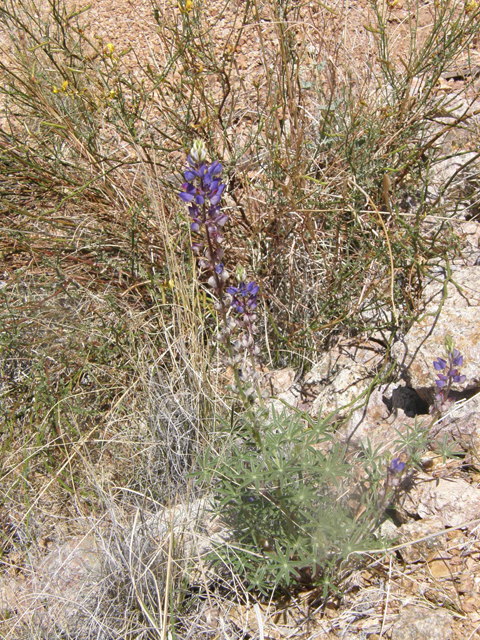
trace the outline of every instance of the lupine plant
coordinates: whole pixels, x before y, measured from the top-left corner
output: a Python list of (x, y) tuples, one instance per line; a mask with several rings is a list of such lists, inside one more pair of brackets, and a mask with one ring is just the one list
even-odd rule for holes
[(445, 340), (446, 355), (446, 359), (439, 357), (432, 363), (437, 374), (435, 399), (432, 408), (434, 414), (440, 414), (446, 410), (451, 402), (449, 399), (450, 392), (453, 384), (462, 384), (466, 379), (466, 375), (460, 374), (459, 369), (463, 364), (463, 356), (458, 349), (454, 348), (452, 340), (448, 335)]
[[(364, 494), (365, 504), (358, 499), (352, 506), (352, 492), (346, 488), (355, 484), (355, 468), (346, 462), (344, 445), (334, 439), (331, 427), (326, 420), (315, 421), (305, 414), (276, 413), (273, 409), (270, 418), (262, 423), (262, 449), (252, 442), (250, 431), (241, 424), (237, 425), (234, 440), (227, 454), (219, 460), (216, 452), (207, 452), (202, 463), (204, 479), (210, 482), (214, 476), (214, 508), (231, 532), (230, 539), (215, 548), (212, 559), (219, 567), (228, 566), (243, 580), (246, 589), (258, 591), (266, 596), (276, 591), (286, 594), (307, 588), (312, 589), (322, 598), (336, 588), (346, 567), (352, 568), (352, 556), (355, 552), (378, 544), (372, 534), (378, 519), (378, 507), (369, 499), (374, 493)], [(376, 482), (382, 482), (379, 474)]]
[(225, 288), (230, 275), (224, 267), (223, 228), (229, 218), (221, 209), (221, 199), (226, 185), (221, 182), (222, 167), (218, 159), (208, 166), (206, 162), (207, 151), (202, 140), (196, 140), (187, 159), (188, 167), (184, 174), (185, 179), (179, 197), (189, 205), (189, 214), (192, 220), (191, 231), (198, 239), (192, 243), (192, 250), (197, 257), (197, 262), (201, 272), (208, 276), (207, 283), (211, 288), (216, 297), (215, 309), (220, 312), (224, 327), (218, 336), (226, 348), (230, 364), (233, 368), (236, 380), (236, 389), (244, 401), (258, 389), (257, 381), (256, 360), (259, 350), (255, 343), (256, 323), (256, 310), (258, 303), (259, 286), (253, 281), (246, 283), (244, 270), (240, 267), (236, 269), (238, 285)]
[(379, 505), (382, 509), (386, 509), (391, 504), (395, 503), (395, 498), (399, 491), (400, 490), (402, 477), (406, 468), (406, 463), (397, 457), (392, 459), (391, 463), (386, 469), (386, 475), (384, 484), (379, 493), (380, 500), (379, 501)]
[[(226, 455), (219, 460), (217, 453), (206, 453), (202, 463), (202, 477), (215, 486), (215, 510), (228, 525), (232, 534), (230, 542), (216, 549), (216, 559), (232, 568), (245, 579), (246, 587), (266, 594), (276, 589), (318, 588), (325, 594), (337, 582), (341, 567), (354, 552), (366, 545), (370, 548), (374, 544), (373, 533), (381, 520), (384, 508), (398, 491), (405, 464), (396, 458), (387, 469), (377, 453), (363, 463), (368, 489), (357, 492), (356, 508), (352, 507), (352, 487), (356, 485), (352, 466), (346, 463), (344, 446), (333, 438), (331, 425), (328, 420), (313, 421), (308, 415), (268, 412), (263, 407), (255, 366), (259, 350), (255, 340), (259, 286), (255, 281), (246, 282), (244, 268), (236, 268), (237, 284), (228, 286), (229, 273), (224, 265), (223, 230), (228, 218), (221, 208), (221, 198), (226, 186), (221, 181), (222, 165), (217, 161), (207, 164), (205, 144), (197, 140), (191, 149), (180, 198), (189, 205), (190, 225), (195, 238), (192, 246), (200, 272), (216, 299), (215, 306), (221, 317), (223, 327), (219, 336), (236, 377), (236, 387), (246, 409), (245, 414), (236, 416), (234, 439)], [(257, 410), (250, 399), (256, 391), (260, 406)]]
[[(222, 167), (218, 160), (207, 164), (205, 143), (196, 140), (189, 154), (180, 197), (189, 207), (190, 227), (195, 239), (192, 245), (200, 273), (215, 298), (215, 308), (220, 314), (222, 327), (219, 336), (235, 375), (235, 388), (244, 404), (245, 414), (236, 416), (234, 442), (221, 460), (207, 451), (202, 462), (202, 477), (215, 486), (214, 508), (231, 530), (231, 540), (215, 549), (215, 559), (245, 578), (246, 587), (267, 594), (278, 589), (290, 591), (307, 587), (320, 589), (324, 595), (337, 584), (342, 571), (358, 550), (375, 544), (374, 534), (390, 506), (394, 505), (404, 489), (403, 479), (408, 469), (417, 466), (428, 437), (428, 430), (407, 428), (395, 443), (406, 461), (397, 456), (386, 463), (379, 449), (373, 451), (368, 442), (363, 446), (362, 477), (356, 480), (353, 466), (346, 463), (346, 448), (333, 439), (331, 422), (320, 418), (316, 422), (301, 412), (290, 414), (264, 411), (255, 363), (260, 351), (255, 339), (259, 286), (254, 280), (247, 283), (243, 267), (236, 267), (236, 285), (227, 285), (230, 275), (224, 264), (223, 231), (229, 217), (221, 210), (221, 199), (226, 187), (221, 181)], [(437, 358), (433, 365), (438, 374), (434, 412), (439, 413), (445, 408), (452, 383), (462, 383), (466, 378), (458, 372), (464, 358), (447, 337), (446, 342), (447, 359)], [(256, 409), (251, 398), (256, 392), (260, 407)]]
[[(446, 358), (438, 357), (433, 362), (433, 366), (437, 374), (435, 399), (431, 408), (432, 419), (427, 429), (421, 424), (411, 427), (407, 426), (403, 434), (399, 432), (399, 438), (395, 443), (403, 452), (408, 461), (404, 462), (395, 457), (387, 468), (385, 483), (380, 493), (380, 499), (378, 503), (387, 508), (389, 502), (394, 502), (401, 486), (401, 480), (408, 468), (419, 466), (422, 454), (427, 446), (432, 445), (430, 428), (442, 413), (448, 410), (453, 401), (449, 396), (453, 384), (461, 384), (466, 380), (466, 376), (460, 373), (459, 369), (463, 364), (463, 355), (454, 346), (452, 338), (447, 335), (445, 341)], [(452, 456), (456, 454), (449, 449), (446, 439), (443, 445), (443, 453)]]

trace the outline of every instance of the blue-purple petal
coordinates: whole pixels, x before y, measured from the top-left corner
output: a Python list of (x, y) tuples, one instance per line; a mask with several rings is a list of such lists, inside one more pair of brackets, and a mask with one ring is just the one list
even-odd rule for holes
[(402, 473), (405, 467), (405, 463), (399, 460), (401, 459), (397, 458), (396, 458), (392, 460), (390, 467), (390, 471), (393, 473)]
[(436, 371), (442, 370), (446, 368), (447, 364), (445, 360), (441, 358), (439, 358), (433, 362), (433, 365)]
[(228, 216), (226, 214), (222, 214), (215, 219), (215, 223), (220, 226), (224, 226), (228, 220)]
[(222, 170), (222, 166), (218, 160), (217, 160), (212, 163), (212, 164), (209, 169), (209, 174), (210, 172), (212, 176), (216, 176), (221, 174)]

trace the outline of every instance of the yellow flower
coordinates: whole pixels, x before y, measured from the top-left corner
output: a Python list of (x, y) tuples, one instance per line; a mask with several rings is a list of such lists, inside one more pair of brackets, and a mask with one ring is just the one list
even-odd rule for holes
[(65, 92), (66, 92), (67, 88), (68, 88), (68, 84), (69, 84), (67, 80), (65, 80), (62, 85), (62, 91)]
[(478, 9), (479, 5), (476, 1), (477, 0), (470, 0), (466, 3), (465, 7), (465, 11), (467, 14), (475, 12)]
[(105, 53), (110, 56), (112, 56), (114, 51), (114, 46), (112, 43), (108, 43), (105, 48)]

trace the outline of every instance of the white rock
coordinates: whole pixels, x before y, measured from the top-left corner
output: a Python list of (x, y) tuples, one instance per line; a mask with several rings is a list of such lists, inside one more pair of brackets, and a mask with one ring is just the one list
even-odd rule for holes
[[(354, 411), (347, 424), (341, 428), (341, 434), (355, 444), (359, 444), (368, 438), (374, 448), (383, 445), (382, 452), (390, 451), (396, 453), (392, 444), (398, 439), (398, 432), (404, 433), (407, 428), (414, 428), (416, 419), (414, 416), (418, 414), (412, 411), (412, 400), (404, 395), (395, 392), (406, 388), (402, 385), (381, 385), (372, 391), (366, 405)], [(419, 415), (416, 422), (429, 417)], [(421, 399), (417, 397), (418, 401), (415, 406), (418, 412), (418, 403), (422, 403)], [(427, 405), (422, 404), (424, 412)], [(398, 396), (402, 396), (400, 401)]]
[(423, 519), (437, 516), (445, 527), (455, 527), (476, 519), (480, 519), (480, 490), (462, 479), (457, 478), (450, 480), (442, 479), (420, 482), (412, 491), (407, 494), (404, 505), (407, 512), (416, 513)]
[(397, 342), (392, 349), (392, 355), (403, 369), (408, 382), (426, 401), (431, 402), (435, 391), (436, 372), (433, 367), (433, 361), (439, 357), (445, 358), (445, 337), (450, 334), (456, 347), (464, 357), (464, 364), (460, 372), (466, 376), (465, 383), (452, 387), (458, 390), (472, 389), (480, 385), (480, 267), (474, 266), (458, 270), (446, 287), (446, 297), (442, 305), (442, 298), (444, 294), (444, 282), (433, 282), (426, 287), (424, 297), (427, 303), (424, 315), (410, 330), (402, 342)]
[(452, 632), (451, 624), (453, 619), (451, 615), (442, 610), (436, 610), (434, 611), (420, 607), (406, 607), (399, 616), (393, 627), (391, 640), (450, 640)]
[(319, 390), (310, 412), (313, 417), (317, 417), (320, 410), (324, 417), (334, 411), (339, 411), (338, 417), (342, 417), (347, 414), (351, 406), (370, 385), (377, 369), (383, 359), (383, 355), (377, 345), (371, 348), (341, 345), (326, 353), (318, 364), (314, 366), (304, 379), (306, 385)]
[(433, 552), (444, 549), (447, 539), (445, 535), (432, 537), (432, 534), (436, 534), (445, 529), (442, 520), (436, 515), (425, 519), (404, 524), (397, 530), (397, 535), (400, 535), (400, 543), (413, 543), (399, 550), (406, 563), (414, 563), (420, 561), (426, 561)]

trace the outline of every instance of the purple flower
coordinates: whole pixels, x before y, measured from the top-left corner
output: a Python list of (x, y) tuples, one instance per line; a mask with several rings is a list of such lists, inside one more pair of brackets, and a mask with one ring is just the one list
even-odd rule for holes
[(215, 160), (209, 168), (208, 173), (209, 173), (213, 176), (221, 175), (222, 171), (222, 167), (218, 160)]
[(187, 202), (191, 202), (194, 198), (193, 194), (191, 194), (187, 192), (181, 192), (179, 195), (179, 196), (183, 201)]
[(445, 369), (447, 365), (447, 362), (443, 359), (439, 357), (438, 359), (433, 362), (433, 365), (435, 369), (437, 371)]
[(448, 377), (442, 374), (438, 374), (438, 378), (436, 381), (436, 386), (440, 388), (442, 388), (446, 386), (448, 381)]
[(191, 247), (193, 252), (197, 254), (199, 254), (202, 249), (203, 249), (203, 243), (193, 242)]
[(195, 170), (191, 169), (188, 169), (184, 174), (185, 180), (188, 182), (192, 182), (197, 176), (198, 178), (198, 174)]
[[(211, 222), (208, 230), (215, 236), (218, 232), (216, 226), (223, 226), (229, 217), (220, 211), (220, 202), (226, 184), (221, 183), (219, 177), (222, 171), (222, 165), (216, 160), (209, 167), (205, 162), (206, 153), (203, 143), (196, 142), (188, 158), (189, 167), (184, 174), (186, 182), (182, 184), (182, 190), (178, 196), (185, 202), (190, 203), (189, 213), (194, 219), (191, 231), (198, 232), (208, 216)], [(217, 235), (217, 240), (221, 242), (221, 235)], [(202, 212), (200, 213), (198, 206), (202, 206)]]
[(393, 475), (402, 473), (405, 467), (405, 463), (403, 462), (398, 458), (394, 458), (391, 463), (390, 467), (389, 468), (389, 473)]
[(238, 287), (230, 286), (226, 292), (232, 296), (232, 300), (231, 305), (235, 312), (239, 314), (252, 311), (257, 308), (257, 296), (259, 291), (259, 287), (254, 281), (247, 284), (241, 282)]
[(452, 363), (455, 367), (459, 367), (463, 365), (463, 357), (457, 349), (454, 349), (452, 357)]
[(435, 382), (437, 390), (433, 407), (433, 412), (443, 412), (447, 404), (452, 383), (460, 384), (466, 381), (466, 376), (460, 374), (458, 368), (463, 365), (463, 357), (458, 349), (453, 348), (453, 341), (448, 335), (445, 341), (446, 345), (447, 359), (437, 358), (433, 363), (434, 368), (437, 372), (442, 371), (446, 373), (437, 373), (437, 379)]

